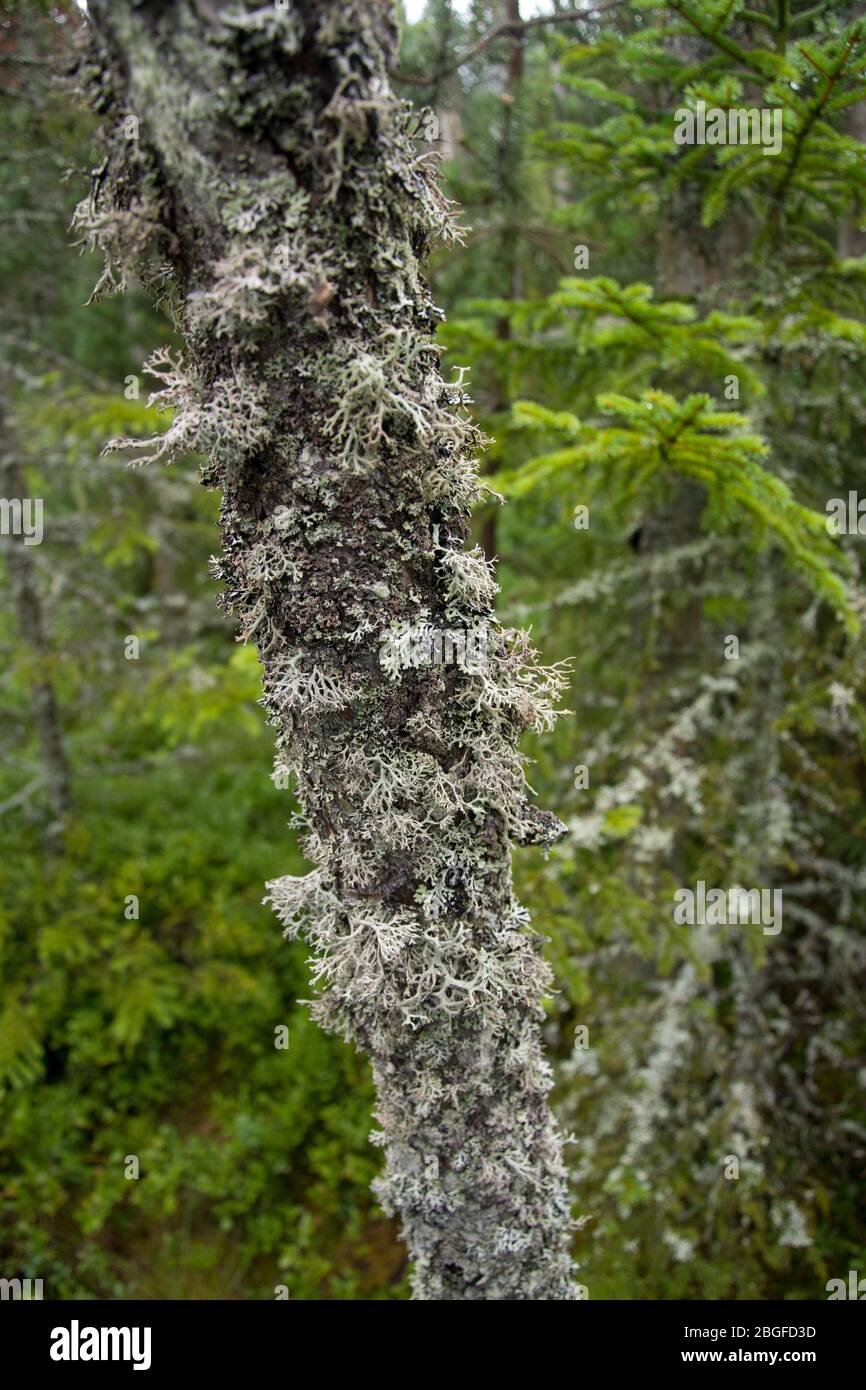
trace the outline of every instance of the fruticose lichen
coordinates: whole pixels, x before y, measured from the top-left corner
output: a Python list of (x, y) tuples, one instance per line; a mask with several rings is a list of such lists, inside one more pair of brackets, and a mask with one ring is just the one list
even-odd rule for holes
[[(437, 190), (434, 168), (412, 143), (412, 112), (391, 93), (387, 70), (397, 45), (394, 17), (386, 0), (300, 0), (286, 7), (94, 0), (78, 75), (103, 119), (104, 160), (75, 221), (82, 236), (106, 250), (105, 288), (118, 287), (133, 269), (172, 312), (185, 345), (183, 363), (163, 353), (150, 363), (161, 383), (156, 402), (175, 411), (171, 428), (149, 445), (154, 460), (194, 447), (205, 455), (204, 482), (222, 490), (220, 576), (226, 604), (262, 657), (265, 708), (276, 732), (278, 771), (295, 773), (313, 872), (271, 882), (268, 897), (288, 934), (303, 932), (312, 949), (316, 1017), (370, 1055), (386, 1166), (377, 1190), (385, 1210), (400, 1214), (414, 1266), (414, 1293), (419, 1299), (568, 1299), (574, 1297), (569, 1251), (572, 1226), (560, 1137), (548, 1107), (551, 1076), (540, 1046), (541, 1000), (551, 981), (527, 913), (511, 896), (511, 844), (553, 843), (562, 827), (529, 802), (517, 741), (525, 728), (549, 729), (563, 673), (538, 667), (525, 635), (501, 630), (492, 612), (495, 581), (482, 555), (465, 550), (468, 510), (480, 491), (473, 456), (483, 441), (466, 413), (462, 383), (444, 381), (432, 337), (439, 315), (419, 274), (419, 262), (437, 240), (455, 236), (453, 211)], [(431, 630), (485, 629), (484, 663), (382, 664), (378, 654), (389, 633), (419, 623)], [(127, 138), (129, 112), (138, 116), (138, 139)]]

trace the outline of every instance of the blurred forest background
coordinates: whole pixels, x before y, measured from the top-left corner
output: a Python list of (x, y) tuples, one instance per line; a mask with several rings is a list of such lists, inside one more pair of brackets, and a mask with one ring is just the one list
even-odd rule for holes
[[(573, 659), (569, 719), (529, 749), (538, 799), (570, 829), (551, 855), (517, 853), (518, 892), (546, 937), (560, 992), (549, 1001), (546, 1031), (582, 1223), (574, 1247), (591, 1298), (823, 1298), (826, 1279), (866, 1270), (864, 988), (866, 981), (862, 536), (828, 534), (826, 502), (866, 486), (866, 6), (796, 0), (603, 1), (576, 19), (557, 3), (428, 0), (405, 26), (396, 89), (419, 109), (418, 145), (442, 156), (445, 188), (464, 208), (465, 245), (440, 251), (430, 267), (450, 363), (468, 365), (478, 422), (494, 440), (483, 466), (508, 504), (478, 514), (477, 537), (498, 560), (503, 617), (529, 627), (546, 660)], [(198, 463), (137, 469), (100, 450), (110, 437), (167, 427), (148, 407), (141, 361), (170, 334), (136, 288), (86, 307), (99, 258), (70, 249), (69, 220), (91, 162), (92, 123), (54, 76), (79, 12), (69, 5), (0, 3), (1, 497), (44, 498), (43, 544), (0, 538), (0, 1272), (44, 1278), (47, 1298), (270, 1298), (279, 1282), (297, 1299), (406, 1298), (405, 1254), (368, 1192), (379, 1158), (369, 1144), (371, 1088), (365, 1062), (307, 1021), (305, 947), (285, 944), (263, 897), (265, 879), (301, 871), (289, 790), (274, 787), (254, 650), (237, 646), (209, 575), (219, 500), (197, 484)], [(745, 926), (703, 933), (673, 923), (673, 892), (696, 882), (783, 889), (784, 927), (776, 937)], [(676, 145), (674, 111), (696, 103), (781, 110), (784, 147)], [(140, 1157), (140, 1179), (123, 1176), (128, 1154)]]

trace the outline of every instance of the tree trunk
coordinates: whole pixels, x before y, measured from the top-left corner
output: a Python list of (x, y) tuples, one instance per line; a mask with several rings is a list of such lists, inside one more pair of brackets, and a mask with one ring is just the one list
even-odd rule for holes
[[(506, 78), (502, 95), (503, 108), (498, 167), (500, 176), (499, 197), (502, 207), (503, 226), (500, 241), (500, 248), (507, 298), (518, 301), (523, 290), (520, 269), (517, 223), (521, 200), (518, 184), (520, 176), (520, 157), (515, 147), (514, 106), (519, 96), (525, 65), (524, 36), (522, 32), (514, 32), (506, 68)], [(497, 532), (498, 504), (490, 504), (484, 509), (479, 530), (479, 539), (483, 553), (490, 563), (497, 561)], [(504, 414), (509, 408), (505, 381), (498, 375), (494, 397), (489, 406), (492, 414)], [(504, 21), (521, 24), (520, 0), (504, 0)], [(496, 328), (497, 336), (502, 342), (508, 342), (512, 337), (510, 317), (497, 318)], [(484, 470), (486, 476), (494, 475), (498, 465), (492, 460)]]
[[(32, 557), (23, 537), (10, 535), (4, 546), (18, 625), (22, 640), (33, 654), (34, 672), (31, 681), (32, 713), (42, 755), (44, 782), (54, 817), (50, 832), (56, 836), (62, 829), (72, 805), (70, 771), (64, 747), (56, 695), (50, 673), (50, 652)], [(0, 495), (21, 500), (25, 497), (26, 485), (24, 471), (19, 461), (7, 453), (0, 463)], [(7, 450), (15, 446), (9, 437), (4, 417), (0, 411)]]
[[(854, 207), (850, 208), (841, 219), (839, 225), (838, 248), (840, 258), (850, 258), (859, 257), (866, 253), (866, 231), (863, 224), (866, 219), (866, 211), (859, 205), (859, 198)], [(846, 109), (843, 115), (844, 133), (866, 145), (866, 102), (858, 102)]]
[(435, 238), (453, 235), (450, 212), (410, 139), (411, 112), (392, 96), (387, 73), (398, 35), (387, 0), (297, 0), (286, 7), (222, 5), (215, 0), (90, 0), (91, 36), (78, 71), (104, 121), (105, 158), (76, 222), (107, 253), (109, 285), (131, 265), (171, 308), (187, 345), (183, 364), (159, 353), (152, 365), (176, 417), (150, 453), (163, 459), (192, 446), (206, 455), (204, 482), (223, 490), (221, 575), (227, 605), (262, 656), (266, 708), (277, 731), (278, 767), (292, 767), (309, 828), (305, 849), (317, 866), (308, 876), (272, 882), (269, 897), (290, 933), (303, 929), (314, 950), (317, 1019), (367, 1051), (373, 1064), (386, 1166), (377, 1191), (387, 1211), (400, 1212), (414, 1267), (414, 1296), (424, 1299), (566, 1299), (576, 1296), (571, 1280), (569, 1200), (538, 1027), (548, 971), (511, 888), (510, 845), (552, 842), (561, 829), (553, 817), (528, 805), (516, 742), (524, 727), (549, 728), (559, 677), (538, 667), (522, 635), (501, 630), (492, 616), (493, 581), (482, 555), (464, 551), (469, 508), (479, 489), (472, 459), (478, 436), (464, 414), (459, 386), (442, 382), (432, 337), (437, 315), (417, 268)]

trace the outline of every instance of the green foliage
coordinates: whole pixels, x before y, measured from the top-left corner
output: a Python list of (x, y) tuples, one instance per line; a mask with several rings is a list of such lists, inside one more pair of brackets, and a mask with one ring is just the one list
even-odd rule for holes
[[(84, 790), (61, 855), (45, 863), (38, 829), (3, 846), (3, 1009), (0, 1015), (0, 1065), (5, 1088), (0, 1163), (9, 1218), (4, 1228), (3, 1259), (47, 1281), (54, 1297), (273, 1297), (275, 1283), (287, 1283), (292, 1297), (384, 1296), (381, 1280), (398, 1279), (402, 1258), (392, 1230), (372, 1213), (366, 1189), (379, 1164), (367, 1141), (371, 1088), (365, 1067), (343, 1044), (325, 1038), (295, 1001), (308, 991), (302, 950), (282, 943), (260, 901), (263, 881), (278, 871), (300, 871), (300, 858), (286, 854), (284, 795), (267, 788), (265, 737), (226, 739), (223, 720), (214, 746), (186, 763), (175, 755), (146, 775), (94, 779)], [(289, 1028), (288, 1049), (273, 1046), (277, 1024)], [(139, 1157), (140, 1178), (124, 1177), (128, 1155)], [(141, 917), (127, 921), (126, 902), (135, 894)], [(377, 1269), (370, 1287), (367, 1262)]]
[(737, 413), (719, 410), (707, 395), (690, 396), (681, 403), (663, 391), (645, 391), (638, 400), (615, 393), (602, 394), (596, 403), (602, 413), (624, 417), (625, 428), (584, 427), (576, 417), (527, 403), (514, 404), (517, 422), (566, 433), (580, 442), (530, 460), (515, 472), (498, 474), (494, 484), (507, 495), (520, 496), (564, 469), (579, 476), (593, 470), (615, 485), (621, 480), (620, 497), (641, 497), (659, 474), (670, 472), (697, 480), (707, 493), (710, 522), (717, 530), (726, 527), (752, 535), (759, 542), (769, 535), (779, 542), (794, 565), (804, 573), (816, 592), (835, 607), (854, 636), (860, 626), (837, 570), (846, 560), (828, 535), (827, 518), (797, 503), (785, 482), (762, 467), (759, 460), (768, 454), (768, 444), (757, 435), (747, 432), (748, 419)]

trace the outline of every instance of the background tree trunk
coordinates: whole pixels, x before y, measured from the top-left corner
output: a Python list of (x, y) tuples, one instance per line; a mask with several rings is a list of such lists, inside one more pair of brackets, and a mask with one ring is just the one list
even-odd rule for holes
[[(511, 301), (521, 299), (523, 289), (519, 256), (517, 223), (522, 199), (518, 185), (521, 175), (521, 158), (515, 135), (515, 104), (518, 100), (525, 68), (524, 35), (517, 31), (512, 37), (502, 98), (503, 108), (498, 164), (503, 222), (500, 240), (500, 253), (504, 275), (503, 294)], [(480, 543), (486, 558), (493, 563), (497, 558), (497, 530), (498, 504), (493, 503), (484, 510), (479, 529)], [(507, 414), (509, 407), (505, 380), (500, 377), (497, 382), (496, 393), (489, 406), (492, 414)], [(521, 23), (520, 0), (505, 0), (503, 19), (517, 24)], [(511, 319), (501, 315), (497, 320), (497, 335), (504, 343), (511, 339)], [(484, 473), (495, 474), (497, 464), (490, 458)]]
[[(90, 37), (78, 74), (104, 119), (104, 158), (76, 223), (107, 255), (106, 285), (118, 284), (132, 265), (171, 309), (186, 344), (183, 363), (161, 354), (151, 363), (175, 419), (150, 452), (160, 458), (194, 446), (206, 454), (204, 481), (223, 490), (221, 575), (227, 606), (262, 655), (266, 708), (277, 731), (278, 766), (293, 768), (309, 829), (305, 849), (317, 866), (307, 877), (271, 883), (271, 900), (289, 932), (303, 928), (314, 949), (317, 1019), (362, 1047), (372, 1059), (386, 1168), (378, 1190), (386, 1210), (400, 1212), (414, 1267), (414, 1295), (424, 1299), (567, 1299), (575, 1296), (569, 1257), (571, 1223), (560, 1137), (548, 1109), (549, 1072), (539, 1046), (540, 1004), (550, 980), (525, 912), (511, 897), (510, 844), (550, 843), (561, 827), (528, 803), (516, 742), (524, 727), (549, 728), (560, 678), (539, 668), (522, 634), (502, 631), (492, 616), (493, 580), (483, 555), (464, 551), (469, 508), (477, 493), (475, 431), (463, 413), (460, 387), (442, 381), (432, 337), (437, 315), (417, 268), (435, 238), (452, 235), (450, 213), (410, 138), (411, 114), (391, 93), (387, 72), (398, 35), (386, 0), (309, 0), (286, 7), (92, 0)], [(432, 633), (470, 634), (452, 662), (412, 638)]]
[[(22, 640), (32, 653), (34, 668), (30, 686), (32, 697), (32, 713), (42, 755), (44, 782), (54, 817), (50, 834), (57, 835), (62, 829), (72, 805), (71, 776), (63, 742), (58, 704), (50, 671), (51, 657), (33, 559), (23, 536), (10, 535), (3, 544), (18, 625)], [(5, 456), (0, 457), (0, 496), (23, 500), (28, 492), (24, 470), (12, 453), (14, 442), (10, 437), (4, 411), (0, 410), (0, 421), (3, 425)]]

